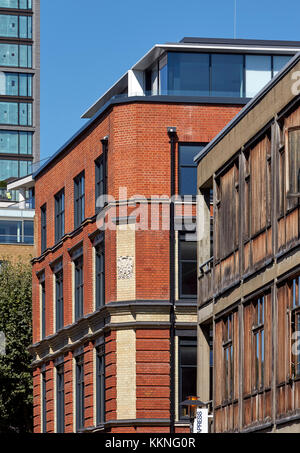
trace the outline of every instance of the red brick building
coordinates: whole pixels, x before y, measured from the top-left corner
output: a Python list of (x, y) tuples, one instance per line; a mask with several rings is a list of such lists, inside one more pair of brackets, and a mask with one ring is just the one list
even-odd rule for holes
[[(272, 63), (270, 77), (274, 76), (276, 65), (285, 63), (295, 52), (295, 43), (184, 39), (181, 43), (156, 46), (83, 115), (91, 120), (35, 174), (36, 208), (39, 235), (37, 247), (38, 255), (33, 261), (33, 327), (34, 431), (38, 432), (184, 432), (189, 430), (189, 422), (180, 404), (186, 397), (196, 393), (197, 263), (196, 241), (191, 240), (188, 228), (176, 228), (180, 218), (181, 203), (171, 204), (175, 214), (168, 223), (171, 229), (161, 224), (164, 211), (170, 204), (162, 195), (196, 195), (196, 168), (193, 158), (240, 110), (247, 102), (251, 87), (251, 69), (247, 80), (247, 69), (267, 53)], [(192, 222), (196, 215), (196, 198), (192, 198), (184, 215)], [(112, 228), (102, 231), (98, 228), (104, 215), (109, 217)], [(97, 197), (108, 193), (111, 197), (103, 207), (98, 206)], [(149, 229), (139, 227), (146, 210), (149, 214)]]

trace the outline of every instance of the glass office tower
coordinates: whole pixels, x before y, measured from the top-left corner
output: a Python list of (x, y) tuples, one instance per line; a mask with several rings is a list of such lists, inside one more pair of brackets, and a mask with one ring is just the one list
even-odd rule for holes
[(32, 163), (38, 161), (40, 156), (39, 145), (39, 81), (40, 77), (39, 72), (40, 61), (39, 54), (39, 20), (40, 0), (0, 0), (0, 202), (18, 201), (18, 194), (16, 190), (8, 194), (6, 188), (7, 181), (24, 177), (32, 173)]

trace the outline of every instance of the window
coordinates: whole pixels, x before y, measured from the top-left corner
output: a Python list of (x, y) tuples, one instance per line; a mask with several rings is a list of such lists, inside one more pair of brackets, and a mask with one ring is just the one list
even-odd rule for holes
[(76, 357), (76, 427), (77, 431), (84, 428), (84, 355)]
[(244, 94), (243, 79), (244, 74), (243, 55), (214, 54), (211, 56), (212, 76), (212, 80), (211, 95), (218, 97), (243, 97)]
[(246, 55), (246, 97), (253, 97), (271, 80), (272, 76), (272, 63), (271, 56), (257, 55)]
[(43, 433), (47, 433), (47, 393), (46, 382), (47, 384), (46, 376), (46, 372), (43, 372), (42, 375), (42, 431)]
[(46, 336), (46, 298), (45, 281), (44, 281), (40, 283), (41, 297), (41, 339), (44, 339)]
[(239, 98), (255, 96), (271, 78), (275, 76), (293, 56), (285, 55), (260, 55), (201, 53), (191, 52), (168, 52), (146, 71), (146, 94), (154, 95), (195, 96), (235, 97)]
[(104, 306), (105, 304), (105, 264), (104, 245), (103, 245), (96, 247), (96, 309), (97, 309)]
[(80, 257), (74, 261), (75, 269), (75, 321), (79, 320), (83, 315), (84, 307), (84, 289), (83, 268), (83, 257)]
[(32, 84), (33, 76), (29, 74), (8, 73), (2, 72), (0, 74), (0, 95), (5, 96), (15, 96), (32, 97)]
[(299, 341), (298, 332), (300, 332), (300, 275), (292, 280), (291, 286), (292, 304), (291, 310), (292, 338), (292, 356), (291, 360), (292, 366), (292, 375), (296, 377), (300, 377), (300, 354), (298, 344)]
[(20, 125), (27, 126), (32, 126), (32, 103), (2, 102), (0, 102), (0, 124)]
[(288, 132), (288, 163), (289, 171), (288, 169), (289, 180), (287, 183), (287, 190), (289, 195), (298, 194), (300, 195), (300, 128), (295, 129), (290, 129)]
[(61, 270), (55, 274), (56, 292), (56, 331), (58, 331), (63, 328), (64, 324), (64, 305), (63, 284), (63, 270)]
[(233, 316), (231, 313), (225, 320), (223, 326), (223, 352), (224, 374), (224, 393), (223, 393), (225, 401), (231, 400), (233, 398), (234, 382), (234, 378), (233, 374), (234, 370), (233, 342), (232, 340), (233, 336)]
[(9, 179), (10, 178), (21, 178), (26, 176), (32, 173), (32, 161), (26, 160), (27, 161), (20, 160), (0, 159), (0, 179), (1, 181), (5, 181)]
[(46, 205), (45, 205), (41, 207), (41, 251), (42, 253), (46, 250), (47, 246), (47, 210)]
[(26, 244), (30, 245), (34, 244), (34, 222), (32, 221), (23, 221), (23, 243)]
[(0, 130), (0, 153), (5, 154), (19, 154), (32, 155), (32, 145), (33, 133), (29, 132), (24, 132), (10, 131)]
[(218, 226), (216, 234), (217, 238), (215, 246), (215, 259), (225, 259), (228, 255), (233, 253), (237, 250), (239, 242), (239, 190), (239, 162), (237, 159), (226, 171), (226, 172), (216, 178), (216, 210), (215, 221)]
[(187, 53), (179, 53), (173, 52), (168, 54), (168, 95), (175, 95), (198, 96), (209, 96), (210, 84), (209, 54)]
[(56, 243), (60, 241), (60, 239), (64, 236), (65, 230), (65, 195), (64, 190), (63, 188), (55, 197), (55, 239)]
[(264, 387), (264, 366), (265, 350), (264, 331), (265, 301), (264, 296), (255, 302), (254, 307), (254, 323), (252, 329), (252, 361), (254, 369), (254, 377), (253, 381), (254, 385), (254, 390), (259, 390)]
[(103, 424), (105, 421), (105, 349), (103, 344), (102, 346), (98, 347), (96, 353), (96, 393), (97, 391), (96, 411), (97, 425)]
[(187, 240), (189, 235), (188, 233), (183, 232), (179, 232), (179, 294), (180, 298), (197, 298), (197, 242)]
[(278, 72), (291, 60), (291, 56), (273, 56), (273, 76), (277, 75)]
[(81, 173), (81, 174), (74, 179), (74, 202), (75, 206), (74, 207), (74, 227), (77, 228), (80, 226), (83, 221), (85, 217), (85, 179), (84, 172)]
[(4, 44), (0, 43), (0, 66), (11, 67), (32, 68), (32, 46), (26, 45), (8, 44)]
[(194, 161), (194, 157), (205, 147), (205, 144), (179, 144), (179, 194), (183, 196), (186, 195), (197, 195), (197, 165)]
[(103, 157), (102, 155), (95, 163), (95, 196), (96, 208), (96, 212), (99, 212), (101, 208), (97, 205), (97, 201), (99, 197), (105, 195), (106, 193), (106, 172), (105, 165), (106, 167), (104, 155)]
[(0, 243), (5, 244), (23, 244), (34, 245), (34, 222), (30, 220), (19, 221), (15, 220), (0, 220)]
[[(197, 396), (197, 342), (196, 338), (190, 338), (179, 338), (179, 403), (185, 401), (188, 397), (193, 396)], [(186, 407), (179, 406), (180, 419), (188, 416)]]
[(166, 55), (159, 60), (159, 93), (162, 95), (167, 95), (168, 93), (168, 72), (167, 59), (167, 55)]
[(0, 37), (11, 37), (27, 39), (32, 39), (32, 16), (28, 16), (8, 15), (0, 14)]
[(64, 392), (64, 365), (62, 364), (56, 368), (57, 372), (56, 380), (57, 392), (56, 398), (57, 398), (56, 404), (57, 420), (57, 425), (56, 429), (57, 433), (64, 433), (65, 429), (65, 416), (64, 407), (65, 403)]
[(0, 8), (4, 8), (21, 9), (32, 9), (32, 0), (0, 0)]

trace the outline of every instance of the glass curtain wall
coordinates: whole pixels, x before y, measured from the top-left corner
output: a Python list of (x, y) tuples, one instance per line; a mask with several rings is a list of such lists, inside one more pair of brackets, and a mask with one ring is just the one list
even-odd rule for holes
[(257, 55), (204, 53), (168, 52), (146, 73), (146, 94), (156, 95), (216, 97), (249, 98), (255, 96), (285, 65), (293, 56), (281, 55)]

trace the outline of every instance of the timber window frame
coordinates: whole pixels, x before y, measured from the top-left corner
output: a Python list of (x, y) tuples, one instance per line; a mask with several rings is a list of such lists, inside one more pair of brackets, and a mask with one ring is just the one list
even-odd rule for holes
[(223, 374), (224, 378), (223, 389), (223, 401), (228, 402), (233, 400), (234, 392), (234, 356), (233, 333), (233, 313), (228, 314), (223, 322)]
[(239, 248), (239, 234), (240, 192), (239, 176), (240, 172), (239, 153), (230, 160), (230, 162), (219, 173), (215, 175), (215, 188), (216, 192), (215, 209), (215, 217), (214, 222), (216, 226), (216, 232), (215, 237), (216, 241), (215, 250), (215, 265), (225, 260), (230, 256), (238, 252)]
[[(285, 130), (285, 139), (287, 155), (286, 166), (286, 194), (288, 199), (295, 198), (295, 202), (297, 203), (297, 198), (300, 198), (300, 126), (296, 126), (294, 127), (290, 127)], [(292, 203), (293, 206), (296, 203)], [(295, 135), (297, 137), (292, 137)]]
[(254, 391), (261, 391), (264, 387), (265, 363), (265, 334), (264, 330), (265, 306), (265, 297), (263, 296), (257, 299), (253, 304), (254, 314), (254, 322), (252, 328), (252, 340), (251, 344), (252, 352), (251, 356), (252, 356), (253, 371), (252, 382), (253, 382), (252, 389)]
[(299, 342), (300, 322), (300, 276), (296, 276), (298, 277), (293, 278), (289, 288), (291, 296), (291, 305), (290, 309), (291, 311), (290, 315), (291, 323), (291, 373), (294, 378), (300, 378), (300, 353), (298, 344)]

